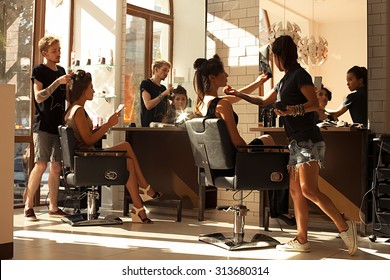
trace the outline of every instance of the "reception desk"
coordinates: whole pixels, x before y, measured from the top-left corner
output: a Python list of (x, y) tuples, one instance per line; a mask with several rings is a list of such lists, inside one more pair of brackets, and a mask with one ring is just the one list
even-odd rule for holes
[(181, 199), (183, 204), (183, 208), (191, 209), (198, 208), (199, 199), (198, 190), (199, 189), (197, 178), (198, 171), (195, 165), (189, 140), (187, 132), (185, 128), (177, 127), (151, 128), (139, 127), (120, 128), (112, 128), (112, 131), (124, 131), (126, 134), (126, 141), (130, 143), (133, 148), (138, 159), (142, 170), (146, 178), (153, 188), (164, 193), (164, 198), (175, 199)]
[[(326, 145), (325, 162), (325, 168), (320, 169), (319, 186), (322, 191), (330, 197), (340, 212), (344, 213), (346, 217), (360, 223), (359, 214), (359, 209), (361, 206), (364, 194), (368, 189), (368, 169), (369, 171), (368, 156), (369, 131), (364, 129), (351, 128), (347, 127), (331, 127), (327, 128), (320, 128)], [(274, 139), (277, 144), (286, 145), (288, 141), (283, 128), (261, 127), (249, 129), (253, 132), (259, 132), (262, 134), (270, 134)], [(364, 200), (362, 217), (366, 220), (367, 210)], [(321, 212), (321, 211), (313, 204), (310, 204), (311, 211)]]

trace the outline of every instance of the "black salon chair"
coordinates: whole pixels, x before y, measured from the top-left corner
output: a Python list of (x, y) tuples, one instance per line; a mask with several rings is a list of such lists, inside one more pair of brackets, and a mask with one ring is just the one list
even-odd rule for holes
[(89, 150), (76, 150), (73, 129), (67, 126), (58, 126), (62, 154), (63, 172), (61, 182), (66, 190), (77, 188), (84, 190), (87, 197), (87, 213), (77, 213), (63, 218), (62, 220), (73, 226), (110, 225), (123, 224), (122, 220), (118, 217), (113, 215), (109, 215), (104, 218), (99, 218), (96, 202), (99, 197), (98, 187), (102, 186), (125, 185), (127, 181), (129, 174), (127, 170), (126, 163), (125, 151)]
[(289, 178), (287, 168), (289, 154), (285, 152), (285, 146), (272, 146), (272, 152), (264, 146), (244, 146), (240, 147), (240, 152), (236, 150), (231, 141), (224, 120), (215, 118), (213, 119), (196, 118), (186, 122), (186, 126), (191, 144), (196, 165), (199, 169), (198, 178), (200, 200), (204, 194), (205, 187), (212, 186), (226, 190), (235, 191), (239, 196), (239, 204), (234, 206), (221, 206), (216, 208), (220, 210), (232, 211), (234, 215), (234, 224), (233, 237), (225, 237), (223, 233), (205, 234), (200, 236), (199, 240), (205, 242), (230, 250), (234, 250), (254, 248), (261, 248), (275, 246), (280, 243), (275, 239), (263, 234), (257, 234), (249, 241), (244, 241), (244, 234), (245, 216), (249, 210), (243, 205), (243, 190), (258, 191), (288, 189), (289, 185)]

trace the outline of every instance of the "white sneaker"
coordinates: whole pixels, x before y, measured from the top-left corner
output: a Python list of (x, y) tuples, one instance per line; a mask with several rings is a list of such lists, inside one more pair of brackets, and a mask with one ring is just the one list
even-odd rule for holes
[(341, 237), (348, 249), (348, 253), (352, 256), (356, 253), (358, 247), (357, 246), (357, 230), (354, 221), (347, 220), (346, 222), (348, 226), (348, 230), (345, 231), (340, 233), (339, 236)]
[(276, 248), (277, 249), (280, 251), (299, 252), (310, 252), (310, 247), (309, 242), (302, 244), (295, 238), (296, 239), (291, 240), (288, 242), (284, 244), (277, 245)]

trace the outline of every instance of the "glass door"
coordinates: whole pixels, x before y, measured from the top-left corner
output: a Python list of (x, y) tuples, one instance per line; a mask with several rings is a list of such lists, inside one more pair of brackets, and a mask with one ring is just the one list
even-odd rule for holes
[(15, 205), (21, 205), (23, 202), (23, 193), (26, 187), (29, 169), (31, 164), (30, 161), (31, 127), (32, 100), (31, 99), (31, 67), (33, 54), (33, 50), (34, 15), (35, 1), (31, 0), (11, 0), (2, 2), (0, 9), (0, 26), (1, 30), (0, 37), (0, 83), (9, 84), (13, 84), (16, 86), (15, 101), (15, 134), (14, 157), (14, 201)]

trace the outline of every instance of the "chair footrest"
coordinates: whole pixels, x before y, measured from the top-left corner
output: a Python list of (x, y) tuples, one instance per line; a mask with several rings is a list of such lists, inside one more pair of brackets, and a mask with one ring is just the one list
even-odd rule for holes
[(176, 210), (176, 220), (177, 222), (181, 222), (182, 212), (182, 202), (181, 200), (171, 199), (159, 199), (155, 200), (151, 200), (144, 202), (144, 205), (147, 205), (161, 207), (166, 207), (175, 208)]

